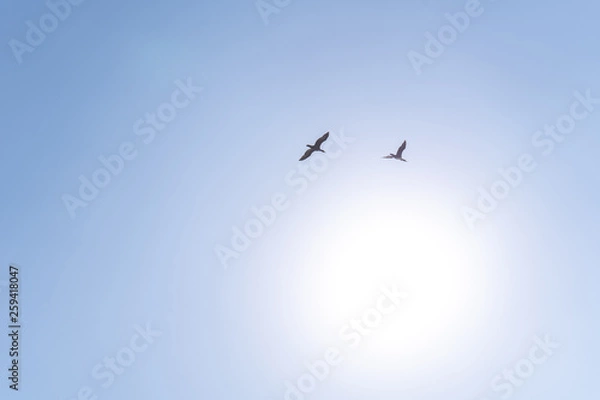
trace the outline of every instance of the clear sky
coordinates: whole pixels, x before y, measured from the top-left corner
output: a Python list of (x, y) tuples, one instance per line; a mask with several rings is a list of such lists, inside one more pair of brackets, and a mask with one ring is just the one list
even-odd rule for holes
[[(62, 19), (41, 18), (50, 11), (42, 0), (4, 2), (0, 7), (0, 36), (6, 44), (0, 54), (3, 124), (0, 136), (0, 178), (3, 184), (0, 246), (1, 323), (6, 327), (8, 265), (15, 262), (21, 269), (20, 395), (28, 399), (562, 399), (598, 398), (599, 5), (594, 2), (482, 0), (479, 6), (464, 1), (263, 1), (262, 16), (254, 1), (85, 1), (73, 6), (61, 1), (49, 2)], [(517, 167), (523, 154), (531, 172), (521, 170), (521, 178), (489, 213), (477, 208), (481, 191), (506, 189), (499, 171)], [(428, 45), (427, 32), (435, 36), (448, 22), (446, 13), (471, 12), (468, 27), (463, 19), (455, 38)], [(341, 352), (323, 380), (305, 377), (328, 351)], [(332, 136), (319, 154), (302, 165), (297, 161), (308, 145), (328, 130)], [(275, 221), (263, 229), (254, 220), (253, 208), (276, 202)], [(377, 305), (394, 307), (368, 334), (351, 327), (358, 319), (382, 316)], [(0, 341), (2, 397), (15, 394), (8, 388), (7, 338)], [(407, 161), (381, 160), (405, 140)], [(105, 183), (80, 197), (81, 179)], [(397, 304), (382, 294), (397, 288), (408, 295)], [(544, 134), (544, 126), (562, 123), (570, 133)], [(245, 241), (236, 228), (263, 230)], [(114, 174), (104, 168), (99, 158), (111, 161)], [(561, 347), (538, 344), (548, 336)], [(170, 122), (151, 121), (161, 111)]]

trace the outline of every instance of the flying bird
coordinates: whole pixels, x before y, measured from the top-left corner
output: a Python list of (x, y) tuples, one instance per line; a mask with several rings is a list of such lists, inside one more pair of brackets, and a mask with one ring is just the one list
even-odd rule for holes
[(402, 154), (406, 148), (407, 143), (406, 140), (405, 140), (399, 148), (396, 154), (391, 154), (391, 153), (387, 156), (382, 157), (385, 159), (393, 159), (400, 160), (405, 162), (408, 161), (402, 158)]
[(309, 148), (300, 159), (299, 161), (303, 161), (310, 157), (313, 153), (318, 151), (321, 152), (325, 153), (325, 151), (321, 149), (321, 145), (327, 140), (329, 136), (329, 132), (327, 132), (320, 138), (316, 141), (314, 145), (307, 145)]

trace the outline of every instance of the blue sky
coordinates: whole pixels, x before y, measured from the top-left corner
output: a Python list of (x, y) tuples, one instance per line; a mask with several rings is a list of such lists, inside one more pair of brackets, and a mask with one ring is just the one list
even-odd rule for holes
[[(327, 348), (345, 346), (337, 330), (377, 302), (382, 287), (393, 285), (407, 289), (410, 297), (306, 398), (315, 399), (502, 399), (490, 386), (492, 379), (528, 356), (535, 336), (549, 335), (561, 345), (511, 397), (555, 399), (593, 397), (599, 393), (594, 381), (599, 371), (597, 267), (599, 179), (596, 165), (600, 109), (589, 112), (548, 156), (531, 142), (536, 131), (568, 114), (578, 92), (600, 97), (599, 58), (594, 50), (599, 6), (593, 3), (481, 1), (484, 12), (418, 75), (406, 55), (412, 50), (425, 54), (425, 32), (436, 34), (446, 23), (445, 14), (465, 11), (465, 1), (294, 1), (263, 20), (253, 1), (143, 3), (82, 1), (20, 64), (8, 44), (13, 39), (26, 43), (27, 20), (36, 23), (49, 10), (42, 0), (2, 4), (0, 34), (6, 42), (0, 63), (4, 120), (0, 144), (2, 199), (1, 281), (8, 279), (8, 263), (21, 265), (22, 324), (21, 395), (30, 398), (73, 399), (86, 386), (100, 399), (164, 398), (284, 399), (287, 381), (296, 382)], [(290, 205), (225, 270), (215, 252), (215, 245), (231, 246), (232, 227), (242, 227), (253, 218), (251, 208), (267, 205), (278, 192), (284, 194)], [(471, 231), (462, 216), (463, 207), (476, 207), (479, 187), (489, 190), (501, 177), (498, 170), (514, 167), (526, 152), (538, 165)], [(62, 200), (65, 194), (78, 196), (80, 175), (90, 179), (102, 165), (97, 157), (116, 155), (123, 143), (131, 143), (138, 154), (72, 219)], [(327, 154), (341, 152), (339, 158), (317, 155), (327, 165), (301, 194), (285, 178), (296, 173), (305, 146), (327, 131), (354, 139), (343, 149), (330, 139)], [(203, 88), (148, 145), (136, 134), (134, 123), (170, 103), (179, 79)], [(92, 374), (95, 366), (125, 350), (148, 322), (159, 334), (106, 389)], [(406, 163), (380, 159), (407, 140)]]

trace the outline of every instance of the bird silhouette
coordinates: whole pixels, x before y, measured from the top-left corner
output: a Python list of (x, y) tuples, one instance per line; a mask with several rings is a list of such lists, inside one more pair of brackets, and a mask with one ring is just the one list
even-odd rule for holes
[(406, 140), (405, 140), (399, 148), (396, 154), (391, 154), (391, 153), (387, 156), (382, 157), (385, 159), (393, 159), (400, 160), (405, 162), (408, 161), (402, 158), (402, 154), (406, 148), (407, 143)]
[(313, 153), (318, 151), (321, 152), (325, 153), (325, 151), (321, 149), (321, 145), (327, 140), (329, 136), (329, 132), (327, 132), (320, 138), (316, 141), (314, 145), (307, 145), (309, 148), (300, 159), (299, 161), (303, 161), (310, 157)]

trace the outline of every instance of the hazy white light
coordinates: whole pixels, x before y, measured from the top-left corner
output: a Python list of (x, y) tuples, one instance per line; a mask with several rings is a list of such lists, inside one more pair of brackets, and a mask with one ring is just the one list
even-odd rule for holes
[(421, 207), (421, 212), (394, 211), (394, 207), (374, 207), (365, 207), (363, 214), (356, 214), (357, 208), (353, 208), (351, 217), (340, 220), (326, 232), (322, 232), (315, 249), (319, 255), (318, 266), (309, 284), (314, 314), (328, 321), (345, 321), (360, 316), (365, 309), (373, 306), (382, 286), (395, 285), (408, 292), (409, 297), (398, 311), (389, 317), (365, 342), (371, 360), (387, 361), (404, 360), (413, 364), (430, 356), (441, 348), (461, 339), (461, 332), (471, 323), (469, 309), (477, 290), (477, 252), (469, 246), (459, 222), (425, 207)]

